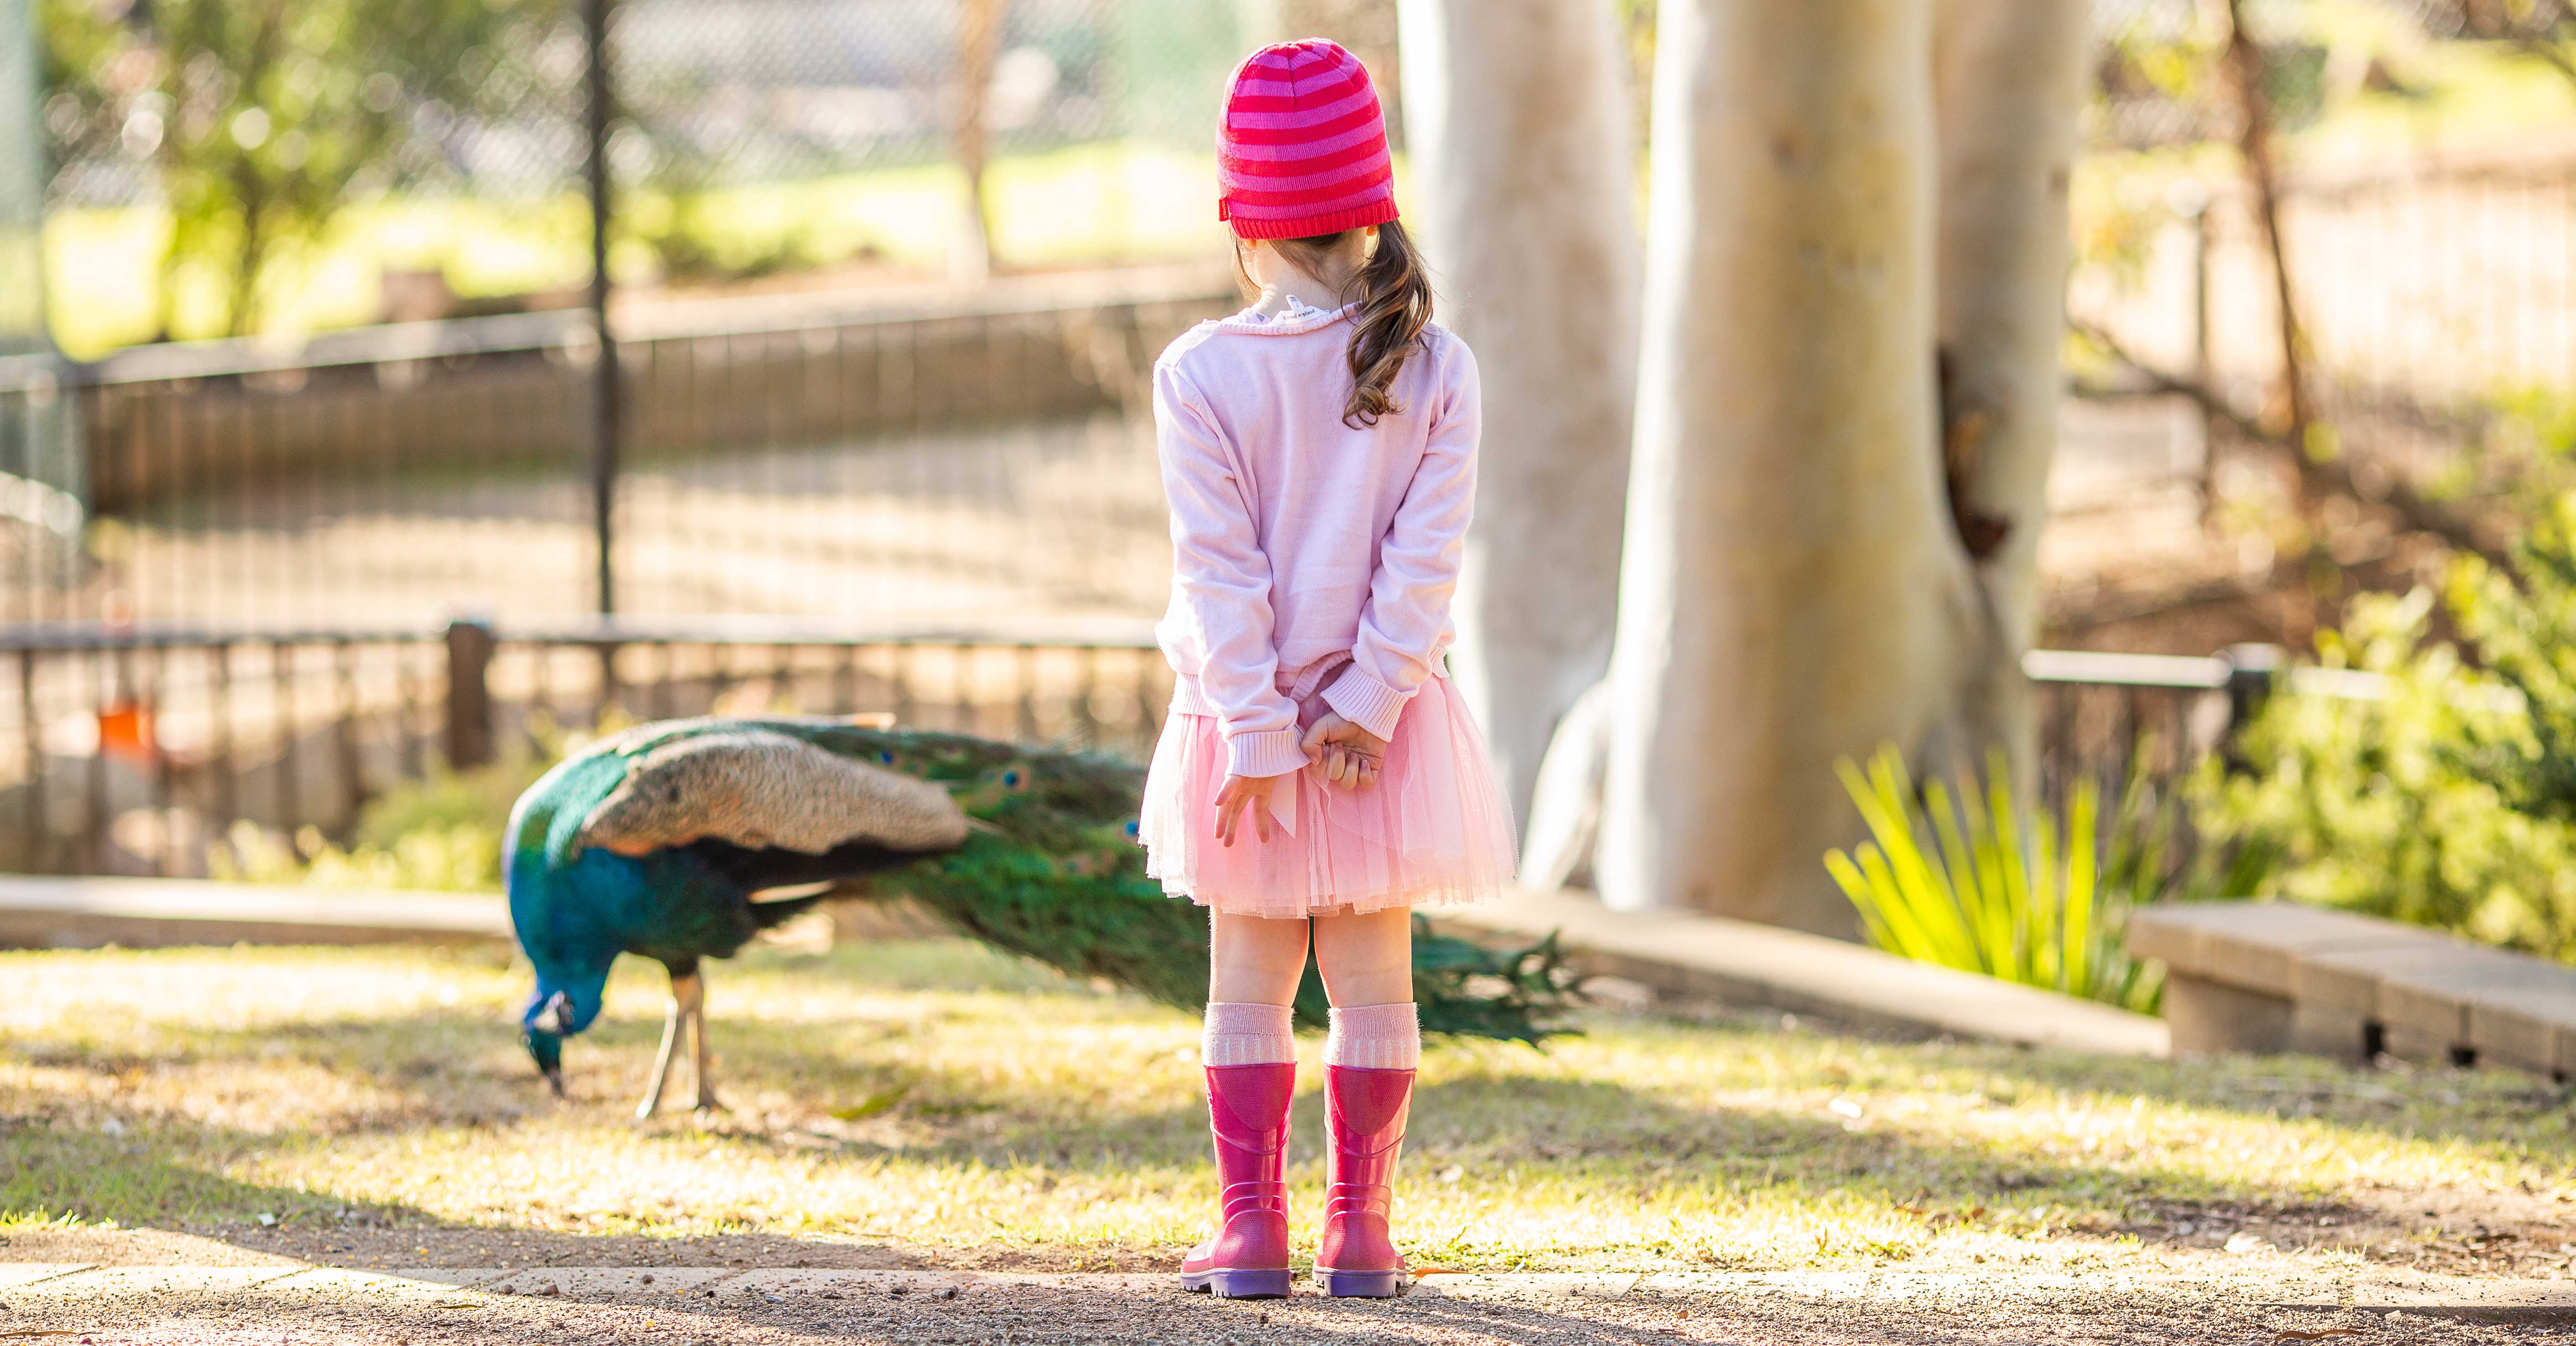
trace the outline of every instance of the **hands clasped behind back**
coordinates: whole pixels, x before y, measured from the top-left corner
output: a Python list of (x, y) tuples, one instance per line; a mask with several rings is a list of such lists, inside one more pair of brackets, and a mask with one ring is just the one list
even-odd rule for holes
[[(1335, 712), (1327, 712), (1313, 721), (1300, 743), (1310, 766), (1321, 767), (1326, 782), (1347, 789), (1367, 789), (1377, 784), (1388, 743)], [(1268, 803), (1283, 776), (1251, 777), (1228, 775), (1216, 798), (1216, 835), (1221, 844), (1231, 848), (1240, 832), (1243, 818), (1248, 813), (1259, 841), (1271, 842), (1275, 829)]]

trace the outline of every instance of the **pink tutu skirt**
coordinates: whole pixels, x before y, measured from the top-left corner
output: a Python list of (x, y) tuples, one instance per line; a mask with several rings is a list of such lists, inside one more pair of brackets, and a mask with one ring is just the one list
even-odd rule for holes
[[(1496, 783), (1480, 730), (1446, 677), (1428, 679), (1402, 712), (1375, 785), (1356, 790), (1326, 782), (1319, 768), (1309, 767), (1283, 778), (1274, 795), (1273, 840), (1263, 843), (1250, 816), (1240, 820), (1232, 848), (1215, 839), (1215, 799), (1226, 777), (1226, 756), (1217, 720), (1210, 716), (1173, 714), (1163, 728), (1145, 786), (1140, 828), (1149, 873), (1171, 894), (1229, 914), (1288, 919), (1320, 914), (1467, 903), (1492, 896), (1514, 880), (1517, 848), (1511, 816)], [(1310, 724), (1329, 709), (1315, 696), (1301, 708), (1300, 725)]]

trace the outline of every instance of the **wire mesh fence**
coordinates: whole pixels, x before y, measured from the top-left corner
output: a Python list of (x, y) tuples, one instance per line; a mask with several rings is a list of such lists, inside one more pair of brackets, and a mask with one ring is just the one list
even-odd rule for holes
[[(1215, 247), (1208, 130), (1226, 63), (1257, 38), (1295, 29), (1333, 32), (1368, 56), (1390, 96), (1399, 88), (1393, 0), (619, 0), (612, 13), (615, 312), (633, 407), (612, 497), (618, 606), (630, 611), (1152, 610), (1160, 532), (1129, 378), (1163, 335), (1226, 302), (1222, 275), (1119, 277), (1069, 296), (1035, 268), (1202, 254)], [(42, 5), (52, 266), (82, 277), (51, 300), (62, 339), (223, 331), (240, 299), (283, 324), (383, 317), (447, 319), (446, 332), (188, 353), (143, 348), (90, 368), (17, 360), (0, 375), (0, 618), (345, 621), (377, 609), (555, 615), (596, 603), (584, 553), (592, 389), (574, 315), (586, 266), (581, 13), (566, 0), (478, 0), (377, 9), (382, 0), (298, 0), (347, 41), (260, 67), (197, 0)], [(2576, 117), (2530, 61), (2502, 114), (2417, 88), (2466, 61), (2481, 80), (2513, 43), (2481, 40), (2439, 0), (2361, 8), (2246, 0), (2271, 70), (2265, 97), (2287, 142), (2282, 225), (2324, 422), (2372, 470), (2438, 472), (2504, 400), (2576, 387)], [(2243, 114), (2219, 67), (2221, 6), (2195, 0), (2096, 0), (2096, 86), (2076, 195), (2075, 316), (2153, 368), (2198, 380), (2258, 418), (2277, 397), (2281, 346), (2268, 257), (2232, 148)], [(2154, 534), (2052, 561), (2078, 584), (2085, 566), (2235, 567), (2206, 537), (2216, 460), (2203, 419), (2171, 399), (2071, 406), (2059, 474), (2062, 532)], [(226, 163), (270, 175), (293, 198), (332, 166), (330, 231), (279, 248), (239, 295), (174, 233), (166, 252), (115, 253), (155, 219), (187, 220), (191, 185)], [(33, 161), (0, 118), (0, 208)], [(316, 80), (318, 111), (289, 115), (273, 81)], [(1651, 48), (1652, 4), (1630, 0), (1641, 56)], [(998, 265), (1000, 290), (939, 289)]]
[[(875, 711), (995, 737), (1141, 752), (1169, 687), (1149, 645), (1060, 626), (1135, 621), (1160, 607), (1168, 558), (1139, 377), (1168, 337), (1230, 302), (1212, 209), (1209, 128), (1228, 63), (1262, 37), (1322, 30), (1361, 51), (1393, 104), (1401, 89), (1391, 0), (618, 0), (609, 36), (616, 100), (609, 138), (624, 452), (611, 484), (618, 629), (592, 626), (589, 416), (600, 342), (586, 314), (584, 32), (569, 0), (303, 0), (325, 23), (307, 63), (246, 64), (212, 0), (39, 5), (53, 30), (0, 37), (0, 611), (16, 684), (0, 719), (0, 865), (180, 873), (303, 833), (347, 841), (366, 802), (436, 766), (539, 751), (564, 726), (717, 710)], [(2438, 0), (2384, 6), (2363, 26), (2295, 0), (2247, 0), (2266, 58), (2265, 103), (2288, 139), (2280, 212), (2321, 415), (2353, 456), (2388, 472), (2436, 471), (2482, 433), (2499, 400), (2576, 394), (2576, 116), (2552, 75)], [(2281, 347), (2266, 242), (2235, 154), (2244, 110), (2218, 64), (2220, 6), (2196, 0), (2096, 0), (2096, 83), (2075, 190), (2075, 317), (2134, 357), (2262, 417), (2278, 390)], [(2052, 502), (2055, 575), (2105, 533), (2163, 530), (2178, 566), (2211, 563), (2212, 429), (2188, 401), (2125, 398), (2070, 402)], [(2190, 660), (2183, 675), (2053, 664), (2041, 672), (2044, 790), (2180, 775), (2242, 714)], [(189, 214), (213, 165), (270, 175), (287, 206), (247, 287), (208, 258), (242, 239)], [(50, 232), (53, 333), (78, 354), (148, 337), (405, 320), (302, 341), (144, 344), (86, 364), (10, 352), (40, 328), (27, 255)], [(2503, 120), (2417, 88), (2462, 62), (2524, 81)], [(464, 708), (445, 622), (462, 611), (499, 623)], [(328, 230), (290, 208), (314, 182), (330, 185)], [(766, 614), (817, 625), (728, 635), (721, 620)], [(1623, 6), (1648, 69), (1653, 5)], [(281, 88), (328, 74), (291, 117)]]
[[(1133, 410), (1154, 351), (1219, 305), (1210, 276), (1187, 270), (1100, 287), (1049, 281), (982, 292), (970, 302), (743, 315), (735, 305), (632, 322), (621, 340), (624, 464), (616, 479), (617, 610), (645, 614), (780, 614), (859, 621), (1012, 622), (1029, 617), (1151, 612), (1167, 563), (1151, 444)], [(21, 482), (74, 466), (86, 495), (25, 486), (10, 551), (0, 552), (0, 621), (173, 620), (244, 626), (424, 620), (463, 610), (514, 619), (593, 612), (596, 540), (582, 427), (598, 343), (582, 314), (534, 314), (421, 326), (406, 340), (366, 331), (318, 341), (284, 360), (243, 346), (135, 351), (58, 380), (51, 364), (0, 362), (0, 424), (78, 423), (82, 454), (22, 465)]]

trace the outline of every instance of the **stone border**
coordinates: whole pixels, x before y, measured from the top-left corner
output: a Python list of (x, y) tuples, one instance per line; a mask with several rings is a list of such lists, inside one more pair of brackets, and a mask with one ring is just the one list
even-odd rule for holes
[(2576, 969), (2383, 919), (2290, 901), (2203, 903), (2145, 908), (2132, 915), (2125, 940), (2132, 954), (2163, 960), (2169, 968), (2164, 999), (2176, 1049), (2185, 1052), (2301, 1052), (2359, 1061), (2381, 1051), (2416, 1061), (2504, 1066), (2562, 1079), (2576, 1073)]
[(73, 948), (117, 944), (135, 948), (207, 944), (351, 944), (397, 942), (476, 942), (513, 938), (505, 904), (494, 895), (227, 884), (201, 880), (0, 875), (0, 947)]
[(1576, 968), (1641, 984), (1657, 999), (1773, 1008), (1822, 1017), (1840, 1025), (1922, 1039), (1946, 1036), (2117, 1056), (2163, 1057), (2171, 1040), (2163, 1021), (2094, 1002), (1905, 959), (1865, 946), (1770, 926), (1686, 912), (1627, 913), (1609, 910), (1588, 894), (1570, 890), (1552, 893), (1519, 890), (1491, 903), (1429, 911), (1436, 925), (1485, 943), (1532, 940), (1556, 931)]

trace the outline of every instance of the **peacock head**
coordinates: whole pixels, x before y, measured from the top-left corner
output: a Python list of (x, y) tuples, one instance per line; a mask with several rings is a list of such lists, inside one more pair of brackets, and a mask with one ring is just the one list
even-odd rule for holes
[(558, 985), (541, 973), (537, 987), (521, 1017), (522, 1043), (558, 1098), (566, 1094), (562, 1071), (562, 1046), (564, 1038), (584, 1030), (598, 1014), (603, 986), (588, 986), (586, 996), (579, 989)]

